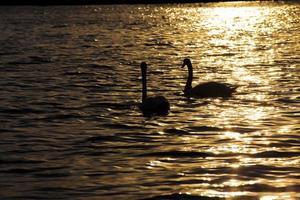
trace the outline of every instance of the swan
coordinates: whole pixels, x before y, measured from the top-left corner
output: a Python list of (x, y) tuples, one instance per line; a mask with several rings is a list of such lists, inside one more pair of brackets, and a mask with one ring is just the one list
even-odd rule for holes
[(191, 60), (187, 58), (183, 60), (182, 68), (186, 66), (188, 67), (188, 78), (185, 87), (183, 91), (185, 96), (192, 97), (204, 98), (211, 97), (231, 97), (233, 92), (235, 92), (236, 88), (236, 87), (230, 85), (225, 83), (213, 82), (215, 81), (202, 83), (194, 87), (192, 87), (193, 74), (193, 70)]
[(147, 64), (144, 62), (142, 62), (140, 66), (141, 67), (142, 81), (142, 102), (140, 106), (140, 108), (144, 115), (151, 115), (155, 114), (160, 115), (167, 115), (170, 109), (170, 105), (167, 99), (163, 96), (153, 96), (147, 97)]

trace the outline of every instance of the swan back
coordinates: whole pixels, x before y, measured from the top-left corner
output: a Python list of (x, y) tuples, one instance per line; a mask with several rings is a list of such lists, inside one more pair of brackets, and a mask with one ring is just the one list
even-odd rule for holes
[(235, 92), (235, 88), (231, 86), (228, 84), (216, 82), (208, 82), (197, 85), (193, 88), (192, 89), (190, 92), (192, 97), (204, 98), (211, 97), (231, 97), (234, 92)]
[(141, 109), (144, 115), (149, 115), (153, 114), (162, 115), (167, 115), (170, 109), (170, 105), (167, 99), (163, 96), (154, 96), (152, 97), (148, 97), (142, 102)]

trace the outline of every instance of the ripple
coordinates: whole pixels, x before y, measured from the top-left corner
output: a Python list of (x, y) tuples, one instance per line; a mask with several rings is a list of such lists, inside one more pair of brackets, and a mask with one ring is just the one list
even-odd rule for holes
[(300, 152), (288, 152), (272, 151), (264, 151), (266, 152), (262, 152), (250, 155), (249, 156), (256, 158), (285, 158), (294, 157), (298, 157), (300, 156)]
[[(300, 190), (300, 189), (298, 189), (300, 185), (292, 185), (284, 187), (278, 187), (265, 184), (251, 184), (253, 185), (248, 185), (235, 187), (235, 189), (239, 190), (240, 191), (258, 192), (270, 192), (274, 193), (287, 192), (299, 192)], [(224, 187), (225, 190), (229, 190), (233, 187)]]
[(192, 132), (209, 132), (222, 131), (222, 129), (217, 127), (203, 126), (199, 126), (197, 127), (189, 127), (188, 129)]
[(141, 128), (140, 126), (130, 125), (123, 124), (117, 123), (104, 123), (103, 126), (115, 129), (130, 130), (132, 130), (137, 129), (137, 130)]
[(109, 70), (115, 70), (115, 66), (108, 65), (104, 65), (97, 63), (89, 63), (81, 66), (82, 67), (90, 68), (94, 69)]
[(164, 195), (160, 195), (148, 198), (144, 198), (140, 200), (225, 200), (225, 198), (213, 197), (199, 196), (187, 194), (182, 194), (174, 193), (176, 194)]
[(177, 158), (182, 157), (194, 157), (198, 158), (199, 157), (205, 158), (206, 157), (212, 157), (215, 155), (211, 153), (199, 152), (192, 151), (194, 152), (188, 151), (166, 151), (164, 152), (155, 152), (140, 154), (136, 156), (143, 157), (173, 157)]
[(42, 160), (24, 159), (22, 158), (23, 159), (9, 158), (1, 158), (0, 156), (0, 164), (30, 164), (28, 165), (33, 164), (40, 164), (46, 162)]
[(173, 128), (169, 129), (165, 129), (164, 132), (169, 134), (176, 135), (188, 135), (189, 133), (189, 132), (184, 130)]
[(27, 65), (36, 64), (34, 65), (39, 64), (52, 63), (54, 62), (54, 58), (50, 57), (31, 56), (27, 57), (29, 58), (25, 58), (15, 61), (11, 61), (6, 64), (13, 65)]
[(36, 114), (42, 114), (46, 112), (47, 111), (41, 110), (43, 109), (31, 108), (0, 108), (0, 112), (2, 113), (11, 114), (27, 114), (31, 113)]
[(277, 101), (281, 103), (294, 104), (300, 103), (300, 99), (296, 99), (286, 98), (281, 98), (277, 100)]

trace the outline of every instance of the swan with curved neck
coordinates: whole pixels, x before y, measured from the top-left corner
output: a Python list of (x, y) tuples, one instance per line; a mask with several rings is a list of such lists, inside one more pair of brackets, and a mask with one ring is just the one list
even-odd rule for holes
[(186, 66), (187, 66), (188, 70), (188, 78), (185, 87), (183, 91), (185, 96), (192, 97), (204, 98), (215, 97), (230, 97), (233, 95), (231, 94), (235, 92), (236, 87), (234, 87), (228, 84), (224, 83), (214, 82), (215, 81), (202, 83), (194, 87), (192, 87), (193, 75), (193, 69), (192, 64), (190, 59), (186, 58), (183, 62), (182, 68)]
[(140, 105), (140, 109), (141, 109), (144, 115), (151, 115), (155, 114), (160, 115), (167, 115), (170, 109), (170, 106), (168, 100), (163, 96), (154, 96), (148, 97), (147, 94), (147, 64), (144, 62), (142, 62), (140, 68), (141, 66), (142, 82), (142, 104)]

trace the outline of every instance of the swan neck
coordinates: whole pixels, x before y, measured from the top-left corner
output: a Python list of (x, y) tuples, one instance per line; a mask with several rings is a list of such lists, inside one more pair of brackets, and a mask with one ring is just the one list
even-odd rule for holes
[(193, 73), (193, 69), (191, 64), (189, 64), (187, 65), (188, 69), (188, 76), (185, 88), (185, 92), (188, 93), (192, 88)]
[(147, 69), (143, 68), (145, 69), (142, 69), (142, 102), (144, 102), (144, 101), (147, 97)]

